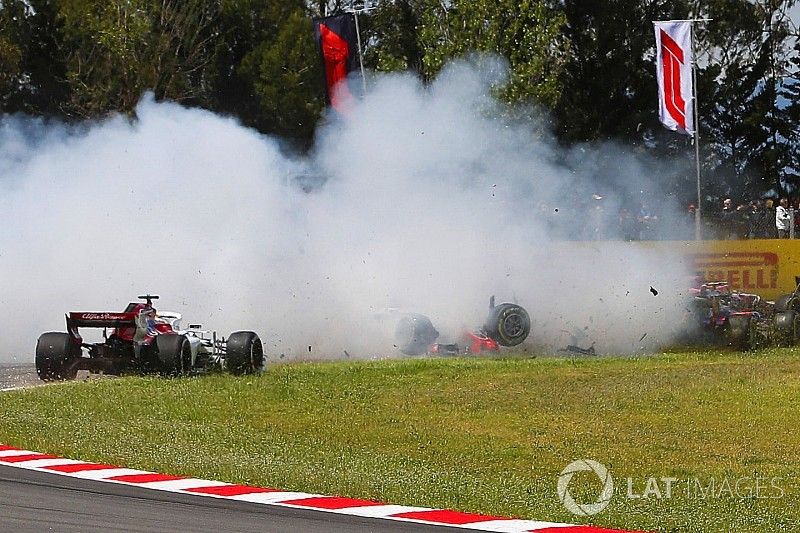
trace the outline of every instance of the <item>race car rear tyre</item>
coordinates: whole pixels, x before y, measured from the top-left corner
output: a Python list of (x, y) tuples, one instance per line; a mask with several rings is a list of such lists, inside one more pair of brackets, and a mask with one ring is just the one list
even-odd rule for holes
[(77, 374), (76, 358), (80, 355), (74, 353), (74, 348), (69, 334), (58, 332), (49, 332), (41, 335), (37, 342), (35, 357), (35, 363), (37, 374), (42, 381), (62, 381), (75, 379)]
[(189, 371), (191, 366), (191, 346), (188, 340), (184, 335), (170, 334), (163, 334), (156, 336), (155, 341), (157, 352), (160, 372), (167, 375), (179, 375)]
[(226, 345), (226, 365), (228, 370), (232, 373), (238, 375), (247, 374), (261, 371), (264, 367), (265, 361), (262, 342), (256, 333), (248, 331), (233, 332), (228, 338)]
[(728, 317), (728, 322), (725, 334), (726, 341), (728, 345), (740, 350), (747, 350), (754, 347), (756, 334), (755, 327), (755, 322), (751, 315), (733, 315)]
[(524, 341), (530, 333), (531, 325), (530, 318), (526, 310), (519, 305), (508, 303), (504, 303), (492, 308), (484, 326), (484, 329), (489, 337), (495, 340), (499, 344), (503, 346), (509, 347), (518, 345)]
[(780, 312), (776, 312), (773, 318), (773, 323), (775, 330), (778, 343), (783, 346), (791, 346), (797, 343), (800, 338), (800, 313), (791, 310)]
[(413, 356), (422, 355), (428, 352), (431, 348), (435, 340), (439, 337), (439, 333), (434, 327), (430, 319), (426, 316), (419, 314), (408, 314), (401, 317), (396, 326), (395, 331), (395, 339), (397, 347), (403, 354)]

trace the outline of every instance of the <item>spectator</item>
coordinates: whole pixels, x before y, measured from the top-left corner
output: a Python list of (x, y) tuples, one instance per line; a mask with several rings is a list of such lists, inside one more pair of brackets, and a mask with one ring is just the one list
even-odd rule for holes
[[(800, 200), (796, 200), (793, 202), (794, 214), (794, 218), (793, 222), (794, 224), (795, 236), (797, 236), (800, 229)], [(791, 209), (790, 214), (791, 216)]]
[(761, 222), (758, 234), (758, 238), (765, 238), (770, 239), (776, 237), (776, 228), (775, 221), (776, 217), (774, 205), (774, 201), (771, 199), (767, 199), (764, 204), (763, 212), (761, 218)]
[(742, 225), (743, 219), (742, 215), (747, 206), (741, 204), (734, 209), (731, 198), (726, 198), (723, 202), (723, 207), (721, 215), (722, 235), (726, 239), (735, 239), (743, 237)]
[(749, 207), (745, 210), (743, 215), (747, 222), (747, 238), (752, 239), (758, 238), (759, 232), (763, 223), (763, 218), (764, 214), (762, 202), (759, 200), (750, 201)]
[(787, 198), (781, 198), (779, 204), (775, 212), (776, 213), (775, 222), (778, 238), (789, 238), (790, 232), (790, 225), (792, 222), (788, 207), (789, 203)]
[(695, 238), (696, 212), (696, 204), (690, 203), (687, 207), (686, 217), (684, 223), (684, 228), (685, 236), (686, 240), (691, 240)]

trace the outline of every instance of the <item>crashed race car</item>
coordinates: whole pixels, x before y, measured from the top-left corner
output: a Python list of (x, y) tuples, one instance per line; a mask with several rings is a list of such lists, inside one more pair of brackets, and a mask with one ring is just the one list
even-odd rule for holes
[[(37, 341), (35, 359), (37, 374), (43, 381), (74, 380), (79, 370), (116, 375), (126, 372), (155, 372), (167, 375), (178, 375), (201, 369), (224, 368), (236, 375), (261, 371), (264, 365), (263, 345), (257, 334), (251, 331), (236, 331), (225, 338), (212, 331), (202, 330), (200, 325), (190, 325), (188, 329), (181, 329), (180, 322), (182, 318), (179, 313), (165, 312), (158, 313), (151, 303), (159, 296), (147, 294), (137, 297), (145, 302), (130, 302), (123, 312), (71, 312), (66, 315), (66, 333), (50, 332), (42, 334)], [(103, 342), (85, 343), (79, 332), (79, 328), (103, 328)]]
[(800, 341), (800, 294), (797, 290), (791, 294), (783, 296), (774, 302), (767, 301), (755, 294), (735, 292), (731, 290), (728, 282), (707, 282), (690, 290), (694, 297), (694, 308), (697, 314), (696, 326), (700, 326), (694, 333), (707, 342), (726, 345), (743, 350), (752, 349), (770, 342), (780, 345), (794, 345)]
[(396, 346), (404, 354), (413, 356), (426, 354), (441, 355), (477, 354), (485, 352), (499, 352), (501, 346), (512, 347), (521, 344), (529, 335), (531, 327), (530, 318), (526, 310), (517, 304), (505, 303), (495, 306), (491, 297), (489, 315), (481, 328), (463, 332), (459, 343), (436, 343), (439, 334), (429, 317), (419, 314), (405, 314), (399, 319), (395, 331)]
[(756, 306), (762, 301), (758, 295), (732, 292), (728, 284), (724, 282), (709, 282), (692, 289), (691, 292), (694, 296), (694, 307), (698, 316), (696, 325), (700, 327), (695, 333), (709, 343), (722, 344), (741, 349), (749, 349), (757, 344), (759, 326), (763, 324), (764, 313), (757, 311)]
[(800, 277), (797, 277), (795, 290), (791, 293), (783, 295), (776, 299), (774, 303), (774, 314), (773, 321), (777, 334), (777, 340), (779, 344), (786, 345), (795, 345), (800, 343)]

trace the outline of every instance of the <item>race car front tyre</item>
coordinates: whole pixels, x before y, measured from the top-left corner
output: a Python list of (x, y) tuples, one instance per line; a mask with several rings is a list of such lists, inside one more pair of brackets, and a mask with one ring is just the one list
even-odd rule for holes
[(773, 318), (773, 323), (775, 330), (778, 343), (784, 346), (791, 346), (797, 343), (800, 338), (800, 313), (791, 310), (780, 312), (776, 312)]
[(509, 347), (518, 345), (524, 341), (530, 333), (531, 325), (530, 318), (526, 310), (519, 305), (508, 303), (504, 303), (492, 308), (484, 326), (484, 329), (489, 337), (493, 339), (503, 346)]
[(35, 357), (35, 363), (37, 374), (42, 381), (62, 381), (75, 379), (77, 372), (77, 367), (74, 360), (79, 356), (75, 354), (69, 334), (58, 332), (49, 332), (41, 335), (37, 342)]
[(228, 338), (226, 345), (226, 365), (228, 370), (232, 373), (238, 375), (247, 374), (261, 371), (264, 367), (265, 361), (262, 342), (256, 333), (249, 331), (239, 331), (231, 334)]
[(188, 340), (184, 335), (170, 334), (164, 334), (156, 336), (155, 341), (160, 369), (161, 373), (168, 375), (180, 375), (190, 370), (191, 364), (191, 346)]
[(428, 352), (431, 348), (435, 340), (439, 337), (439, 333), (434, 327), (430, 319), (426, 316), (419, 314), (406, 314), (400, 318), (395, 329), (395, 339), (397, 348), (405, 355), (413, 356), (422, 355)]
[(747, 350), (755, 346), (755, 322), (751, 315), (733, 315), (728, 317), (728, 321), (726, 333), (726, 341), (728, 345), (740, 350)]

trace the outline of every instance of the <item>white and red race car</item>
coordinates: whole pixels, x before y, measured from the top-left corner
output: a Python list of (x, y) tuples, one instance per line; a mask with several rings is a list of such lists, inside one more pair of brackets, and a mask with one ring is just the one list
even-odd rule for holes
[[(151, 303), (159, 296), (147, 294), (137, 297), (145, 302), (130, 302), (123, 312), (71, 312), (66, 315), (66, 333), (50, 332), (42, 334), (38, 339), (35, 356), (37, 374), (43, 381), (70, 380), (76, 377), (78, 370), (88, 370), (94, 373), (119, 374), (130, 371), (143, 372), (154, 372), (177, 375), (194, 370), (222, 367), (237, 375), (260, 371), (264, 366), (263, 346), (258, 335), (251, 331), (237, 331), (224, 338), (212, 331), (202, 330), (199, 325), (190, 325), (188, 329), (181, 329), (180, 322), (182, 317), (179, 313), (165, 312), (158, 313)], [(103, 342), (85, 343), (79, 332), (79, 328), (103, 328)]]

